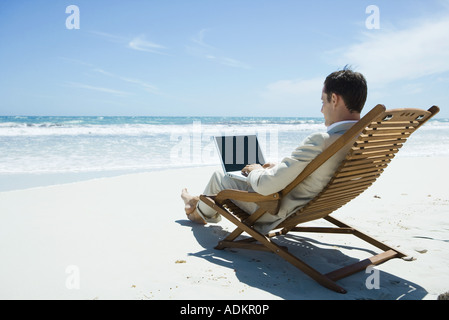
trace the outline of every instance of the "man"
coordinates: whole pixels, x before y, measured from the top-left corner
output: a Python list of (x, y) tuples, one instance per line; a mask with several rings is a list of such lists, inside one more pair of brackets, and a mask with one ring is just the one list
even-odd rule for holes
[[(324, 116), (327, 132), (313, 134), (306, 138), (300, 146), (295, 149), (290, 157), (285, 157), (280, 164), (269, 163), (262, 166), (258, 164), (252, 164), (245, 167), (241, 172), (248, 177), (247, 182), (238, 181), (229, 177), (218, 171), (214, 173), (204, 191), (204, 195), (214, 195), (225, 189), (235, 189), (249, 191), (254, 191), (263, 195), (267, 195), (281, 191), (297, 177), (311, 161), (349, 129), (360, 119), (360, 114), (367, 98), (367, 84), (363, 75), (346, 68), (331, 74), (326, 78), (322, 92), (322, 106), (321, 111)], [(259, 219), (255, 226), (257, 230), (263, 233), (267, 233), (292, 213), (296, 211), (316, 196), (327, 184), (345, 156), (348, 150), (341, 150), (325, 163), (281, 200), (281, 205), (277, 215), (266, 214)], [(198, 197), (190, 195), (187, 190), (183, 188), (181, 197), (184, 201), (186, 213), (189, 219), (196, 223), (205, 224), (209, 222), (215, 223), (221, 220), (221, 216), (211, 208), (200, 201)], [(250, 214), (256, 211), (257, 205), (253, 203), (236, 202), (237, 205)]]

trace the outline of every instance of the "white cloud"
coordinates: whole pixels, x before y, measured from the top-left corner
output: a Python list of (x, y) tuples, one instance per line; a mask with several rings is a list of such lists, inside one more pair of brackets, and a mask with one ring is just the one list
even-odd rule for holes
[(124, 96), (128, 96), (131, 94), (130, 93), (118, 90), (102, 87), (93, 86), (85, 84), (79, 83), (69, 82), (68, 81), (67, 86), (74, 88), (78, 88), (101, 92), (111, 94), (122, 97)]
[(163, 46), (146, 40), (144, 35), (140, 36), (135, 37), (128, 43), (128, 47), (135, 50), (142, 51), (159, 54), (165, 55), (167, 54), (160, 51), (167, 48)]
[[(61, 57), (59, 58), (69, 63), (74, 63), (83, 66), (88, 66), (89, 70), (100, 74), (107, 77), (119, 80), (123, 82), (129, 83), (141, 88), (145, 91), (152, 94), (163, 95), (159, 88), (149, 83), (136, 78), (132, 78), (115, 74), (100, 68), (90, 63), (75, 59)], [(130, 93), (118, 90), (110, 89), (102, 87), (98, 87), (78, 83), (68, 82), (69, 86), (99, 91), (104, 92), (111, 93), (123, 96), (124, 95), (129, 95)], [(123, 86), (123, 83), (119, 84)]]
[(323, 76), (318, 78), (287, 80), (282, 80), (268, 84), (264, 89), (261, 95), (262, 100), (259, 106), (267, 112), (280, 116), (285, 115), (320, 116), (321, 103), (320, 99), (324, 80)]
[(342, 48), (334, 53), (338, 56), (335, 61), (340, 65), (350, 64), (354, 66), (367, 77), (370, 84), (387, 84), (396, 81), (416, 79), (426, 76), (440, 74), (449, 71), (449, 17), (437, 20), (428, 20), (417, 22), (410, 28), (397, 31), (381, 31), (364, 33), (364, 40), (346, 48)]
[[(416, 98), (429, 99), (422, 94), (432, 85), (421, 79), (428, 76), (436, 76), (434, 83), (446, 78), (449, 71), (449, 13), (443, 17), (416, 21), (408, 28), (397, 30), (376, 30), (364, 32), (361, 39), (356, 43), (326, 53), (326, 60), (331, 69), (340, 68), (345, 65), (349, 64), (357, 71), (363, 73), (367, 79), (369, 88), (369, 102), (385, 101), (393, 105), (396, 103), (396, 96), (407, 104), (417, 103)], [(276, 81), (267, 85), (261, 95), (264, 104), (273, 106), (292, 107), (297, 106), (298, 110), (307, 109), (301, 105), (316, 105), (326, 74), (318, 78)]]
[(121, 43), (126, 42), (126, 38), (123, 37), (99, 31), (88, 31), (91, 33), (109, 40), (109, 41), (114, 42)]
[(130, 83), (135, 84), (143, 88), (144, 90), (153, 94), (156, 94), (160, 93), (158, 88), (157, 87), (146, 82), (142, 81), (138, 79), (130, 78), (117, 75), (95, 67), (94, 71), (110, 77), (118, 79), (122, 81)]
[(215, 49), (213, 46), (206, 44), (204, 40), (206, 32), (208, 31), (207, 29), (203, 29), (199, 31), (197, 35), (196, 35), (192, 38), (192, 42), (193, 42), (201, 46), (202, 47), (206, 48)]
[(249, 69), (250, 67), (249, 65), (241, 61), (225, 56), (221, 52), (221, 50), (205, 42), (205, 36), (208, 29), (201, 29), (191, 40), (195, 46), (187, 46), (186, 48), (188, 53), (195, 56), (203, 58), (216, 63), (236, 68)]
[(286, 95), (299, 96), (303, 95), (314, 94), (318, 91), (320, 94), (324, 82), (324, 78), (315, 78), (311, 79), (287, 80), (278, 81), (267, 85), (267, 93), (271, 95)]
[(163, 55), (169, 55), (162, 51), (167, 48), (165, 46), (146, 40), (146, 36), (142, 35), (136, 36), (131, 39), (126, 37), (120, 36), (115, 35), (103, 32), (95, 31), (89, 31), (91, 33), (104, 38), (111, 42), (119, 43), (129, 48), (134, 50), (148, 52)]

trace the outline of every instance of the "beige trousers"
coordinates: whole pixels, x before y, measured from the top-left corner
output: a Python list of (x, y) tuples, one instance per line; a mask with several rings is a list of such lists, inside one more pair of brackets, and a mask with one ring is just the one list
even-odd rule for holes
[[(251, 187), (245, 182), (226, 176), (222, 171), (216, 171), (211, 177), (203, 193), (205, 195), (216, 195), (221, 191), (227, 189), (233, 189), (245, 191), (253, 191)], [(199, 201), (197, 205), (197, 211), (207, 223), (216, 223), (221, 221), (221, 216), (213, 209), (201, 201)], [(234, 201), (239, 207), (249, 214), (254, 213), (258, 207), (255, 203), (250, 203), (238, 201)], [(270, 214), (264, 214), (258, 221), (256, 225), (265, 224), (271, 225), (272, 223), (280, 220), (279, 216), (274, 216)]]

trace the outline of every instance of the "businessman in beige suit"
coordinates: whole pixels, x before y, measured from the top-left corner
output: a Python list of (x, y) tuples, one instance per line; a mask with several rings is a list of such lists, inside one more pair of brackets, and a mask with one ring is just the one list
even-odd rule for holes
[[(310, 135), (293, 151), (290, 157), (286, 157), (278, 164), (267, 163), (263, 166), (256, 164), (247, 165), (241, 172), (249, 177), (246, 182), (233, 179), (218, 171), (214, 173), (204, 191), (205, 195), (214, 195), (225, 189), (233, 189), (249, 191), (254, 191), (263, 195), (267, 195), (278, 192), (292, 182), (311, 161), (343, 134), (356, 122), (360, 119), (360, 114), (367, 98), (367, 86), (366, 81), (362, 74), (346, 69), (330, 74), (325, 80), (322, 95), (322, 111), (328, 131)], [(316, 196), (327, 184), (346, 154), (346, 150), (341, 150), (331, 158), (286, 196), (281, 201), (280, 209), (277, 215), (266, 214), (259, 219), (254, 227), (264, 234), (272, 229), (292, 213), (299, 209)], [(186, 213), (189, 219), (197, 223), (204, 224), (208, 222), (215, 223), (221, 221), (221, 216), (211, 208), (200, 201), (198, 197), (190, 195), (184, 188), (181, 196), (184, 201)], [(258, 206), (254, 203), (236, 202), (243, 209), (249, 213), (255, 212)]]

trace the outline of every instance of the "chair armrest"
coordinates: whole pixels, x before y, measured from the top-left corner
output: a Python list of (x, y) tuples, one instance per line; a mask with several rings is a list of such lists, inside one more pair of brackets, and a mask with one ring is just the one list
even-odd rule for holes
[(253, 202), (258, 203), (256, 202), (276, 201), (280, 200), (280, 194), (276, 193), (266, 196), (253, 192), (244, 191), (231, 189), (220, 191), (215, 198), (215, 202), (221, 203), (225, 200), (233, 200), (247, 202)]
[(279, 193), (275, 193), (270, 195), (265, 196), (258, 193), (231, 189), (220, 191), (214, 199), (217, 204), (221, 205), (227, 200), (232, 200), (246, 202), (252, 202), (258, 204), (259, 208), (265, 210), (265, 212), (275, 215), (277, 214), (280, 207), (280, 203), (281, 197)]

